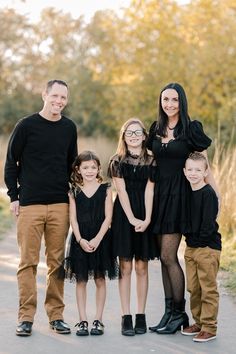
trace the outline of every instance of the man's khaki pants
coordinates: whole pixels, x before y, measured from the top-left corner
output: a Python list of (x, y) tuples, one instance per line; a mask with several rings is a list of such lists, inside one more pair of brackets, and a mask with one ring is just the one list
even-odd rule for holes
[(217, 288), (217, 273), (219, 268), (220, 256), (220, 251), (208, 247), (200, 248), (192, 248), (187, 246), (185, 252), (186, 275), (187, 279), (187, 289), (190, 294), (190, 306), (193, 318), (198, 326), (202, 330), (215, 335), (217, 330), (217, 318), (219, 302), (219, 294)]
[(37, 268), (40, 257), (41, 242), (43, 234), (45, 239), (45, 252), (47, 267), (48, 267), (46, 289), (45, 308), (50, 321), (59, 319), (63, 319), (64, 301), (63, 303), (64, 281), (58, 278), (58, 270), (62, 263), (64, 256), (65, 241), (67, 236), (69, 226), (68, 203), (57, 203), (59, 204), (39, 205), (33, 205), (21, 207), (17, 222), (17, 235), (20, 254), (20, 262), (17, 273), (19, 294), (19, 310), (18, 317), (19, 321), (28, 321), (33, 322), (37, 304), (37, 287), (36, 280)]

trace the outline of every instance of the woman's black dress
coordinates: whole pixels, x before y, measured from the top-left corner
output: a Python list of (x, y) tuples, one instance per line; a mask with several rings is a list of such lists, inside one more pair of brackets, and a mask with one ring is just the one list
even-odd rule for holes
[[(85, 252), (78, 243), (73, 233), (71, 238), (69, 256), (64, 260), (65, 278), (78, 281), (86, 281), (90, 278), (103, 278), (106, 276), (111, 279), (112, 279), (118, 276), (118, 266), (116, 261), (112, 256), (111, 233), (110, 228), (103, 238), (95, 252), (91, 253)], [(77, 219), (81, 236), (83, 238), (89, 241), (97, 235), (105, 218), (105, 201), (107, 193), (107, 189), (111, 184), (105, 183), (100, 185), (95, 193), (91, 197), (87, 197), (80, 189), (73, 191), (76, 205)]]
[[(143, 232), (135, 232), (134, 226), (130, 224), (126, 215), (120, 203), (118, 195), (117, 195), (114, 203), (113, 218), (112, 223), (113, 255), (119, 257), (124, 260), (130, 261), (134, 258), (137, 260), (147, 261), (153, 259), (157, 256), (157, 250), (150, 226)], [(123, 160), (121, 162), (117, 154), (111, 158), (108, 170), (109, 177), (113, 177), (124, 178), (126, 189), (129, 199), (132, 211), (135, 217), (142, 220), (145, 220), (145, 191), (146, 185), (151, 174), (151, 164), (153, 160), (153, 156), (148, 156), (147, 160), (137, 157), (128, 156)]]
[(163, 234), (184, 233), (189, 230), (190, 224), (189, 207), (190, 203), (189, 199), (191, 190), (190, 184), (184, 176), (183, 169), (187, 158), (191, 152), (197, 151), (201, 152), (209, 147), (211, 143), (211, 139), (205, 135), (202, 125), (199, 121), (190, 121), (189, 126), (188, 137), (179, 137), (166, 143), (162, 143), (161, 137), (156, 134), (156, 121), (151, 125), (147, 146), (153, 153), (157, 164), (155, 178), (155, 188), (153, 212), (153, 232), (156, 234)]

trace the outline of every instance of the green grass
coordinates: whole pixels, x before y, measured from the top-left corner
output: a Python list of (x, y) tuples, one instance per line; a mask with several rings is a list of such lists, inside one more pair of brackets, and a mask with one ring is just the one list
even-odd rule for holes
[(8, 198), (7, 198), (0, 196), (0, 240), (3, 238), (5, 233), (10, 229), (13, 224), (14, 221), (9, 209), (9, 202)]

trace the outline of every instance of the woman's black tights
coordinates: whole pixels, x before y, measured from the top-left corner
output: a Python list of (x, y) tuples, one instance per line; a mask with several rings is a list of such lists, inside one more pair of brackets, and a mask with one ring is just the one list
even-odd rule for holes
[(157, 236), (160, 251), (160, 255), (162, 274), (162, 278), (165, 296), (165, 298), (172, 298), (175, 303), (180, 303), (184, 300), (185, 281), (184, 274), (179, 262), (177, 253), (181, 239), (181, 234), (165, 234)]

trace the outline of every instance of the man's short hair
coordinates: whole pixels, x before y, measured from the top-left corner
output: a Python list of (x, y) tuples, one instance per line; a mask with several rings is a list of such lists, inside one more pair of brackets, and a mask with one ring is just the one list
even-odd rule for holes
[(48, 81), (46, 85), (46, 92), (49, 92), (54, 84), (56, 83), (60, 85), (62, 85), (66, 87), (68, 90), (68, 86), (66, 82), (62, 80), (54, 79), (49, 81)]

